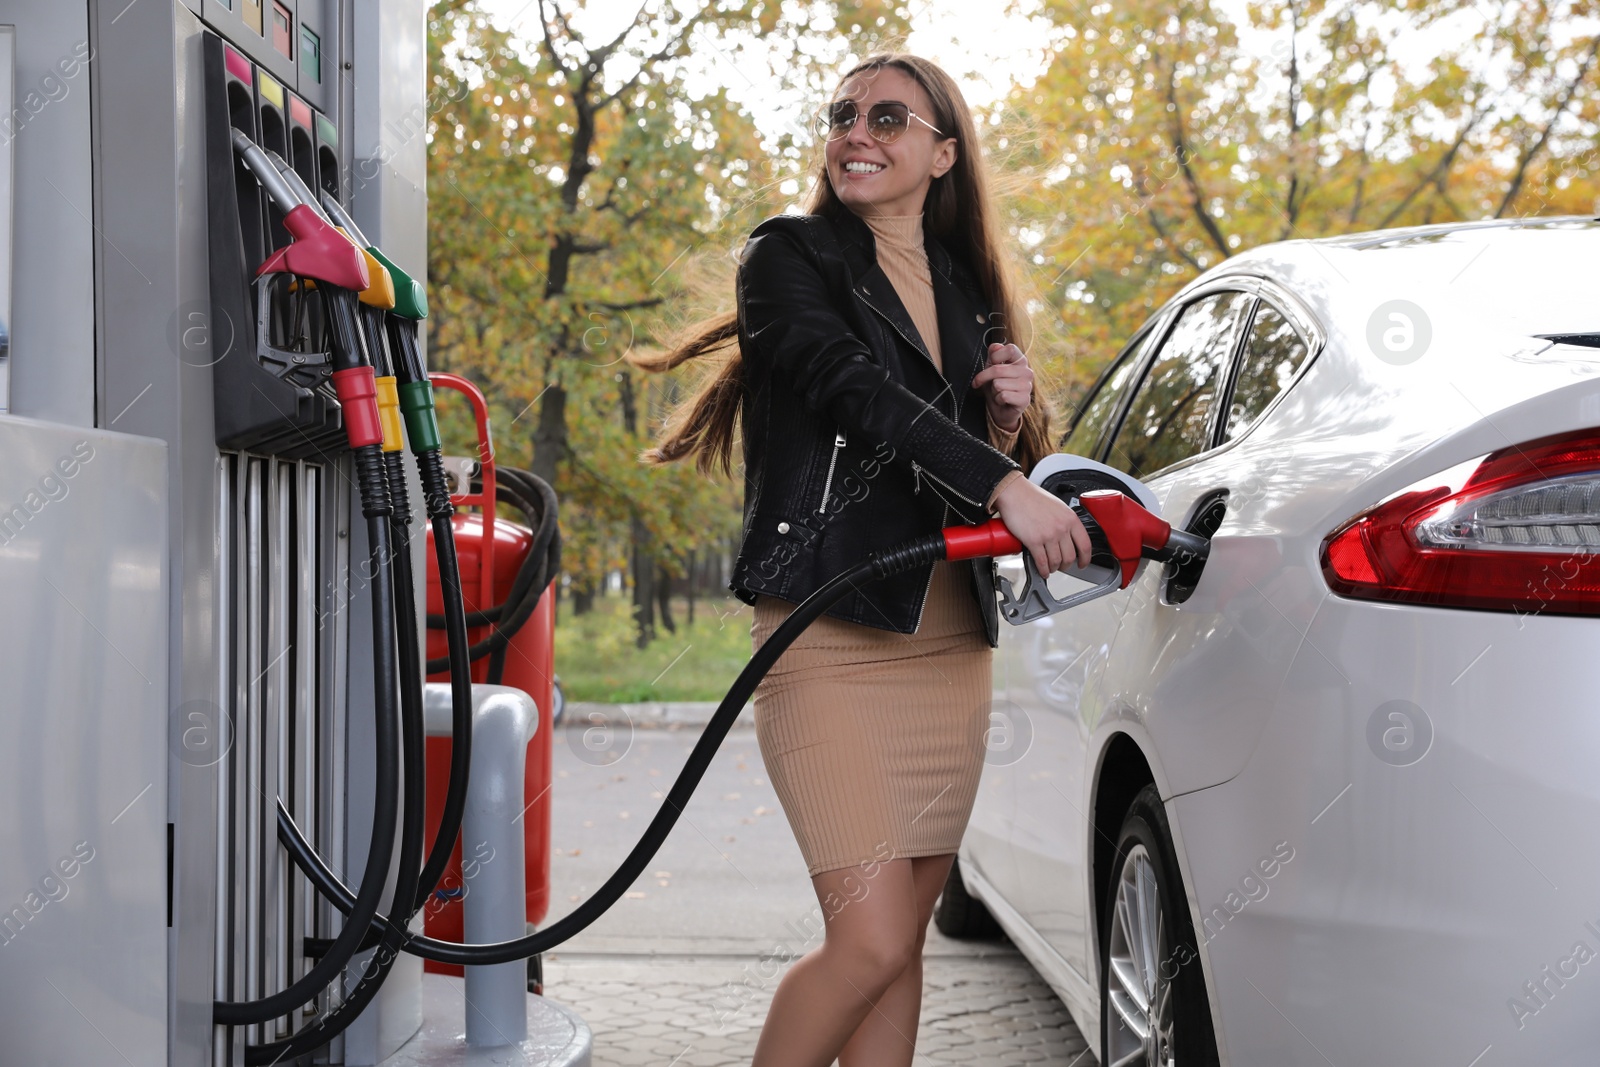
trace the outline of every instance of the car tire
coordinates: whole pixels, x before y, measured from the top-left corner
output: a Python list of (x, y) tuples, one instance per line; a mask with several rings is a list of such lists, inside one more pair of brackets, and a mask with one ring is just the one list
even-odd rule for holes
[(935, 907), (934, 922), (938, 930), (946, 936), (957, 939), (993, 938), (1001, 934), (1001, 928), (986, 906), (968, 893), (962, 881), (958, 858), (952, 860), (947, 880)]
[(1217, 1067), (1219, 1059), (1196, 939), (1163, 805), (1155, 785), (1149, 785), (1134, 797), (1121, 827), (1109, 883), (1103, 892), (1100, 927), (1101, 1064), (1122, 1067)]

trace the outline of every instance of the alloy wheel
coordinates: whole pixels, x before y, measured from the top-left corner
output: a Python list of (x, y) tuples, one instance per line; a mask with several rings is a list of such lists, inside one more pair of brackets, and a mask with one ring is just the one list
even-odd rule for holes
[(1116, 883), (1110, 938), (1107, 983), (1111, 1011), (1106, 1067), (1175, 1067), (1172, 983), (1163, 962), (1169, 954), (1169, 926), (1152, 862), (1143, 844), (1135, 844), (1126, 855)]

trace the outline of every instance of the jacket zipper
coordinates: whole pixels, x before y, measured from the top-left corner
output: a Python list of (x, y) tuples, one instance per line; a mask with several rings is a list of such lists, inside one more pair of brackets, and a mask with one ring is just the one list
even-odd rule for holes
[(914, 476), (917, 480), (915, 492), (920, 492), (920, 478), (926, 476), (930, 481), (946, 487), (955, 495), (961, 499), (975, 506), (982, 506), (979, 501), (973, 500), (957, 490), (947, 482), (940, 478), (929, 469), (920, 465), (917, 461), (913, 460), (912, 465)]
[(831, 486), (839, 453), (846, 443), (846, 434), (840, 429), (836, 434), (832, 453), (826, 477), (821, 501), (817, 510), (819, 514), (824, 513), (827, 501), (831, 490)]

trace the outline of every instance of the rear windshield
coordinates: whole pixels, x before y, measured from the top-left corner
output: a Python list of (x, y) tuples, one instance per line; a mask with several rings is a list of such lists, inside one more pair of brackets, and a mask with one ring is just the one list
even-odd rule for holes
[(1387, 276), (1397, 279), (1431, 278), (1459, 310), (1492, 316), (1515, 332), (1537, 335), (1557, 333), (1600, 333), (1600, 300), (1597, 296), (1596, 268), (1600, 261), (1600, 222), (1587, 219), (1562, 219), (1503, 228), (1468, 229), (1402, 238), (1364, 251), (1359, 256)]

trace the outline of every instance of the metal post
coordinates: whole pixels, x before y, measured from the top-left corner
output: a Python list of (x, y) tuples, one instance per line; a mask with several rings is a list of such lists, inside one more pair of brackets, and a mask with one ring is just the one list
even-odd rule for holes
[[(473, 689), (473, 761), (462, 833), (464, 932), (467, 943), (501, 942), (526, 934), (524, 827), (519, 814), (523, 811), (527, 745), (538, 729), (539, 715), (532, 697), (517, 688), (474, 684)], [(466, 1034), (468, 1046), (491, 1047), (521, 1044), (527, 1037), (527, 970), (524, 961), (465, 968)], [(426, 732), (431, 736), (449, 736), (451, 723), (450, 687), (445, 684), (427, 684), (424, 702)]]

